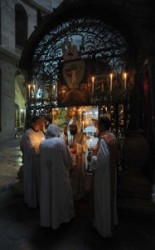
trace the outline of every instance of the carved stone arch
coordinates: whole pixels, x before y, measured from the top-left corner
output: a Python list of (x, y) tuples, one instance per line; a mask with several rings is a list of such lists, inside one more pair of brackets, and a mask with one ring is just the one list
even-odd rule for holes
[(29, 39), (24, 49), (20, 62), (20, 67), (26, 69), (29, 75), (31, 76), (33, 67), (32, 60), (33, 55), (36, 48), (42, 39), (53, 29), (57, 26), (65, 22), (70, 19), (74, 19), (82, 17), (88, 18), (90, 17), (101, 20), (115, 29), (119, 31), (127, 42), (128, 48), (128, 54), (133, 56), (131, 59), (132, 62), (138, 61), (140, 46), (138, 45), (142, 44), (141, 37), (135, 23), (132, 23), (132, 18), (128, 13), (128, 15), (120, 8), (110, 1), (104, 1), (99, 0), (95, 1), (83, 1), (79, 0), (77, 1), (69, 1), (68, 5), (65, 2), (50, 15), (46, 17), (42, 23), (38, 26)]
[[(78, 49), (79, 58), (85, 58), (102, 61), (105, 66), (106, 63), (108, 69), (114, 70), (118, 72), (123, 68), (131, 70), (136, 69), (136, 65), (138, 64), (141, 39), (135, 24), (132, 23), (132, 18), (128, 15), (117, 5), (111, 1), (104, 1), (99, 0), (95, 1), (69, 1), (68, 4), (64, 4), (58, 8), (39, 25), (31, 36), (26, 45), (23, 52), (19, 65), (21, 69), (26, 71), (28, 75), (28, 80), (40, 82), (41, 86), (45, 82), (49, 84), (57, 83), (60, 65), (64, 60), (62, 52), (62, 47), (67, 39), (70, 40), (77, 35), (80, 37), (81, 41), (80, 47)], [(51, 106), (58, 105), (56, 102), (50, 102)]]

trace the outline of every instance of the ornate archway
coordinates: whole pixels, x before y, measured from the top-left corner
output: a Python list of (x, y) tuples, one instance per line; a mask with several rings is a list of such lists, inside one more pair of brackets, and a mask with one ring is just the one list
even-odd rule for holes
[[(130, 111), (129, 102), (131, 90), (135, 83), (135, 67), (137, 58), (135, 52), (136, 43), (132, 33), (128, 24), (122, 26), (123, 13), (114, 6), (113, 7), (100, 1), (90, 3), (79, 1), (76, 4), (72, 3), (65, 7), (58, 9), (39, 26), (29, 40), (21, 58), (20, 65), (27, 73), (27, 90), (28, 94), (27, 115), (30, 116), (36, 114), (47, 116), (51, 113), (51, 108), (63, 106), (98, 105), (100, 114), (104, 113), (105, 107), (110, 113), (117, 114), (119, 109), (127, 114), (123, 116), (125, 127), (129, 124)], [(78, 80), (78, 86), (73, 91), (69, 82), (77, 74), (76, 70), (80, 76)], [(118, 124), (119, 115), (117, 115), (112, 119)], [(124, 104), (125, 100), (126, 106), (118, 106), (118, 104)], [(122, 117), (120, 122), (122, 123)], [(119, 130), (117, 125), (117, 131)]]

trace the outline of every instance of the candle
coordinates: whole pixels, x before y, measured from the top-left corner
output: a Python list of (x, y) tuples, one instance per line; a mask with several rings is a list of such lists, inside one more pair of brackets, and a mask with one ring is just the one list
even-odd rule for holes
[(55, 93), (56, 86), (54, 85), (53, 85), (53, 96)]
[(124, 88), (126, 91), (126, 83), (127, 77), (127, 73), (124, 73)]
[(95, 78), (96, 77), (92, 76), (92, 93), (94, 93), (94, 82)]
[(84, 121), (82, 121), (82, 127), (84, 130)]
[(28, 84), (28, 98), (30, 98), (30, 90), (31, 86), (32, 85)]
[(112, 84), (113, 74), (111, 72), (110, 77), (110, 91), (112, 91)]

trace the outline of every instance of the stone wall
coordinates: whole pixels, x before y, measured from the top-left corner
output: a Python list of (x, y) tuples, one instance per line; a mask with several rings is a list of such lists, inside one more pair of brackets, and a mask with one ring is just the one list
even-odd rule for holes
[[(25, 10), (27, 14), (28, 18), (28, 39), (34, 30), (37, 23), (37, 6), (33, 5), (33, 1), (7, 0), (1, 0), (0, 17), (1, 15), (1, 35), (0, 54), (1, 84), (1, 119), (0, 144), (3, 144), (4, 141), (8, 139), (15, 139), (15, 93), (16, 91), (17, 94), (18, 90), (15, 91), (15, 82), (16, 73), (18, 70), (18, 65), (22, 51), (21, 49), (15, 47), (15, 4), (21, 4)], [(53, 4), (52, 8), (56, 7), (56, 4), (59, 4), (60, 1), (51, 1), (43, 0), (44, 7), (48, 7), (50, 2)], [(41, 4), (41, 1), (38, 2)]]

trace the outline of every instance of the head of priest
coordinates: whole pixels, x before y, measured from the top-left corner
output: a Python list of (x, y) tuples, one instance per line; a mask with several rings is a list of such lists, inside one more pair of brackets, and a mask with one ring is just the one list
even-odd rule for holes
[(59, 133), (60, 133), (59, 127), (55, 124), (49, 124), (49, 126), (48, 126), (46, 134), (48, 138), (53, 137), (59, 137)]

